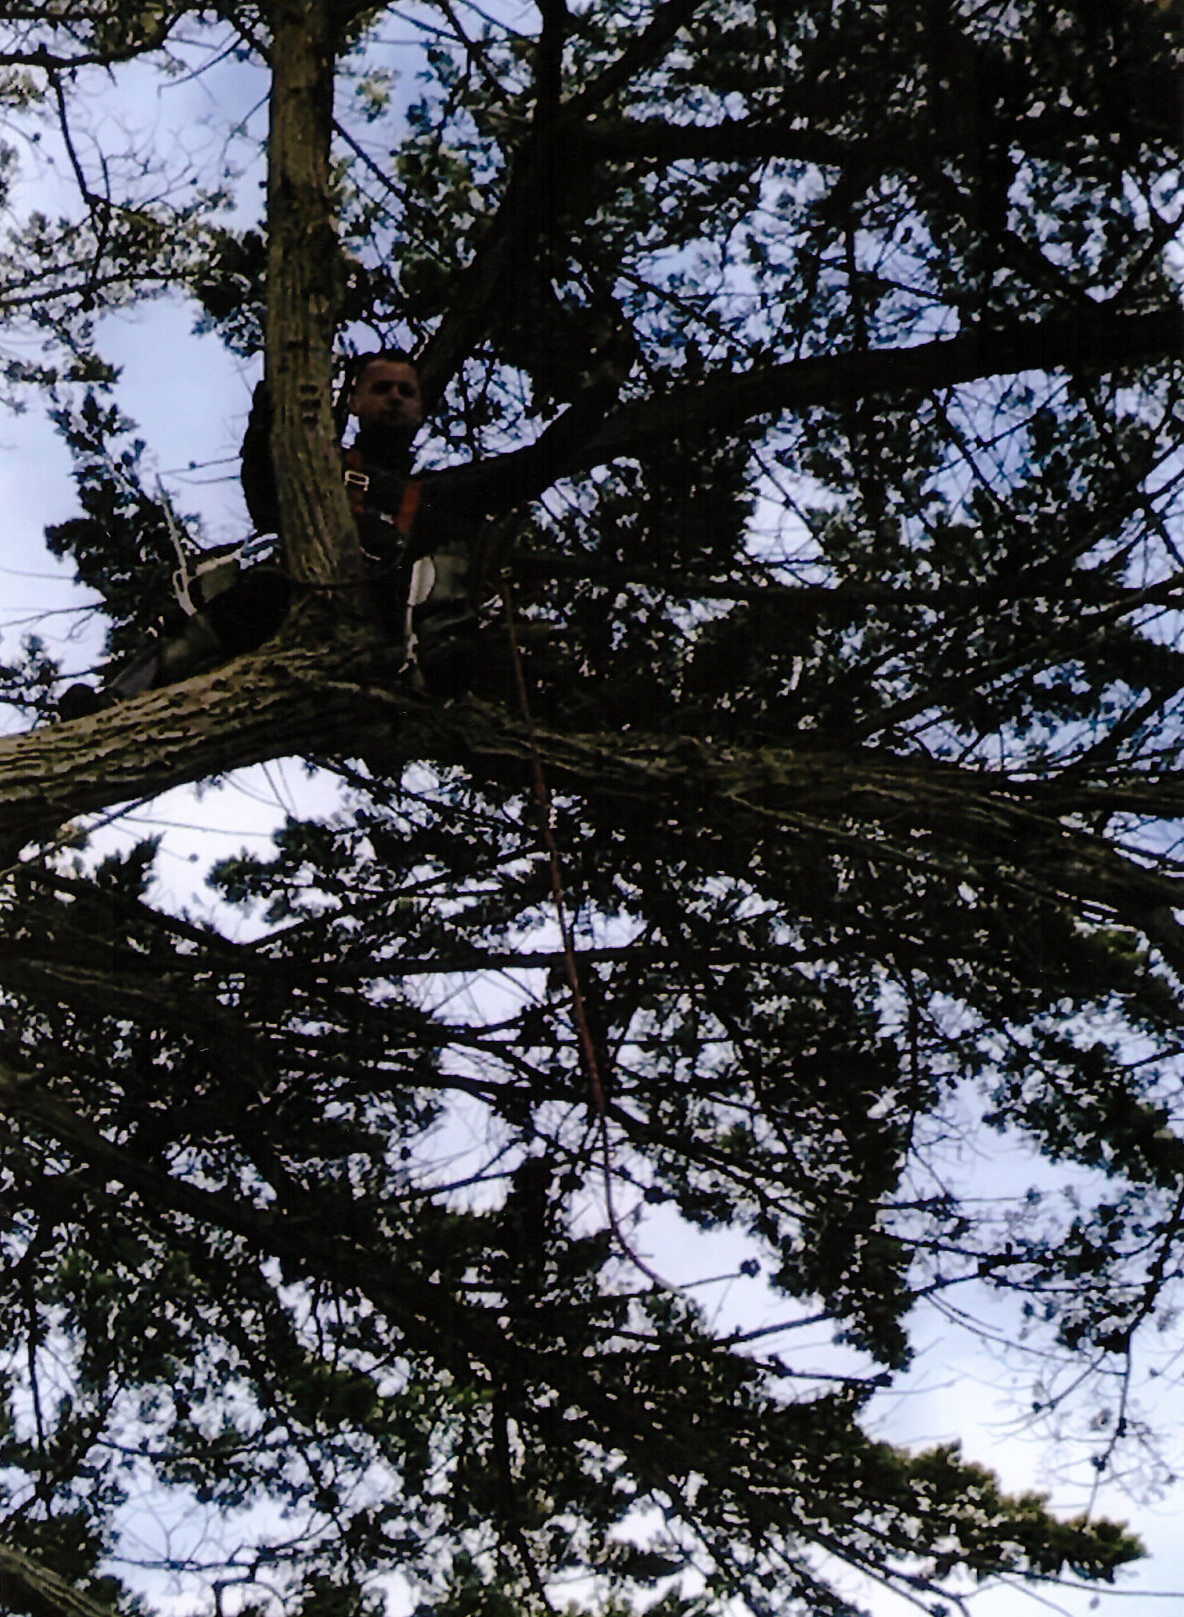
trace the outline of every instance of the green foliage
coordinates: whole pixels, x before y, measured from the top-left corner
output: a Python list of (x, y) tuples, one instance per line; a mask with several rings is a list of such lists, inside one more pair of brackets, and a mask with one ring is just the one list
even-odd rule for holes
[(266, 241), (258, 231), (248, 230), (241, 233), (220, 229), (213, 236), (192, 278), (192, 291), (204, 311), (196, 325), (197, 332), (216, 330), (231, 352), (247, 357), (262, 351), (266, 265)]
[(21, 637), (19, 661), (0, 665), (0, 697), (4, 702), (33, 715), (46, 715), (55, 705), (53, 689), (60, 676), (60, 666), (50, 655), (40, 637), (32, 634)]
[(142, 438), (127, 439), (132, 427), (115, 405), (103, 405), (93, 391), (87, 391), (78, 410), (60, 405), (50, 413), (73, 456), (79, 503), (84, 514), (46, 529), (46, 542), (53, 556), (72, 555), (80, 581), (101, 594), (109, 617), (108, 648), (114, 653), (132, 653), (175, 603), (171, 579), (178, 564), (177, 543), (184, 531), (184, 520), (167, 510), (163, 494), (150, 495), (143, 486), (142, 460), (147, 445)]
[[(906, 3), (689, 7), (543, 5), (537, 38), (476, 12), (435, 12), (411, 107), (392, 94), (384, 6), (350, 18), (337, 176), (347, 346), (387, 338), (450, 354), (427, 459), (458, 461), (517, 447), (577, 395), (614, 321), (639, 354), (615, 415), (574, 451), (568, 477), (505, 532), (576, 965), (560, 949), (523, 730), (498, 703), (512, 672), (503, 622), (479, 641), (477, 700), (424, 703), (438, 751), (384, 777), (372, 732), (342, 737), (337, 811), (288, 817), (269, 849), (222, 859), (211, 886), (252, 921), (249, 943), (164, 907), (151, 843), (92, 869), (81, 859), (21, 864), (5, 878), (2, 1004), (0, 1536), (86, 1587), (137, 1558), (127, 1522), (146, 1490), (199, 1524), (175, 1568), (196, 1611), (233, 1586), (244, 1611), (371, 1617), (399, 1577), (428, 1617), (540, 1617), (579, 1579), (586, 1617), (852, 1617), (861, 1608), (835, 1563), (929, 1602), (995, 1577), (1115, 1581), (1141, 1548), (1121, 1525), (1012, 1492), (953, 1445), (918, 1452), (872, 1436), (926, 1308), (1011, 1300), (1033, 1362), (1032, 1412), (1081, 1437), (1088, 1472), (1165, 1476), (1129, 1375), (1177, 1317), (1183, 1159), (1178, 833), (1181, 378), (1173, 253), (1180, 78), (1168, 13), (1141, 0), (997, 6)], [(13, 254), (47, 298), (48, 371), (99, 384), (92, 317), (137, 289), (181, 282), (234, 355), (262, 346), (267, 248), (259, 220), (224, 221), (216, 186), (168, 231), (143, 199), (77, 226), (82, 282), (57, 279), (66, 225), (31, 217)], [(120, 654), (158, 617), (174, 558), (165, 509), (143, 486), (148, 449), (104, 390), (55, 410), (75, 461), (80, 515), (47, 536), (105, 603)], [(184, 8), (93, 6), (31, 41), (119, 56), (159, 47)], [(726, 1239), (731, 1286), (777, 1332), (728, 1335), (711, 1289), (666, 1287), (664, 1268)], [(983, 1194), (962, 1163), (997, 1135), (1030, 1151), (1032, 1184)], [(185, 24), (224, 55), (260, 47), (252, 7), (228, 25), (195, 10)], [(53, 669), (36, 642), (5, 675), (15, 698), (39, 710)], [(576, 1030), (577, 1000), (598, 1064), (593, 1084)], [(798, 1351), (806, 1320), (834, 1368)]]

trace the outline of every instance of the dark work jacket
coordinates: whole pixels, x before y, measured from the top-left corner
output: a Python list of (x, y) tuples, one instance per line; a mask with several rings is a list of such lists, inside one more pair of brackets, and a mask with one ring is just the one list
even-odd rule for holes
[[(617, 394), (616, 381), (597, 381), (530, 446), (497, 457), (460, 466), (416, 474), (420, 485), (420, 498), (405, 556), (411, 561), (440, 551), (470, 548), (485, 523), (538, 496), (562, 474), (612, 406)], [(271, 407), (264, 383), (257, 386), (242, 448), (242, 483), (248, 510), (258, 533), (280, 531), (276, 482), (270, 447)], [(412, 474), (410, 449), (392, 454), (389, 440), (375, 441), (360, 433), (354, 442), (370, 482), (364, 496), (365, 509), (377, 520), (360, 519), (359, 526), (364, 548), (370, 553), (390, 525), (381, 521), (398, 516), (407, 482)]]

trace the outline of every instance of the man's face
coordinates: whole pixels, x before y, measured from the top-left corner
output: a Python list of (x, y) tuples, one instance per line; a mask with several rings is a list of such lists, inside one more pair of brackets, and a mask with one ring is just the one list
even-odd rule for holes
[(423, 422), (423, 402), (417, 373), (413, 364), (379, 359), (368, 363), (358, 378), (350, 399), (350, 410), (357, 418), (362, 430), (404, 434), (414, 431)]

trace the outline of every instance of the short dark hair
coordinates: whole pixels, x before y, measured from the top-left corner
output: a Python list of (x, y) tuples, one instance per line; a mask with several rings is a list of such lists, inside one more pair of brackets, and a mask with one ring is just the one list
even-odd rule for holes
[(333, 413), (337, 431), (339, 435), (345, 431), (349, 413), (349, 401), (365, 370), (370, 364), (380, 361), (410, 365), (418, 373), (418, 363), (415, 356), (404, 350), (396, 348), (383, 348), (352, 355), (346, 356), (340, 384), (335, 394)]
[(347, 396), (356, 388), (366, 368), (375, 362), (397, 363), (407, 365), (419, 372), (416, 357), (404, 350), (395, 348), (384, 348), (351, 356), (347, 360), (344, 381), (344, 388)]

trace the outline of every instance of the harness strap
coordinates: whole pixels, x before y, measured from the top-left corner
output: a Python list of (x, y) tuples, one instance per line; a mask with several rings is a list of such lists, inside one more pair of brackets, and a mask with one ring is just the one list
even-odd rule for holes
[(370, 480), (362, 468), (364, 464), (360, 452), (351, 446), (342, 452), (343, 477), (351, 512), (356, 519), (365, 512), (365, 495), (369, 488)]
[[(360, 451), (354, 445), (342, 451), (343, 477), (352, 515), (357, 519), (371, 511), (366, 499), (372, 484)], [(406, 541), (410, 536), (420, 502), (422, 483), (419, 478), (408, 478), (404, 484), (399, 509), (392, 522)], [(393, 520), (383, 512), (372, 512), (388, 520)]]

